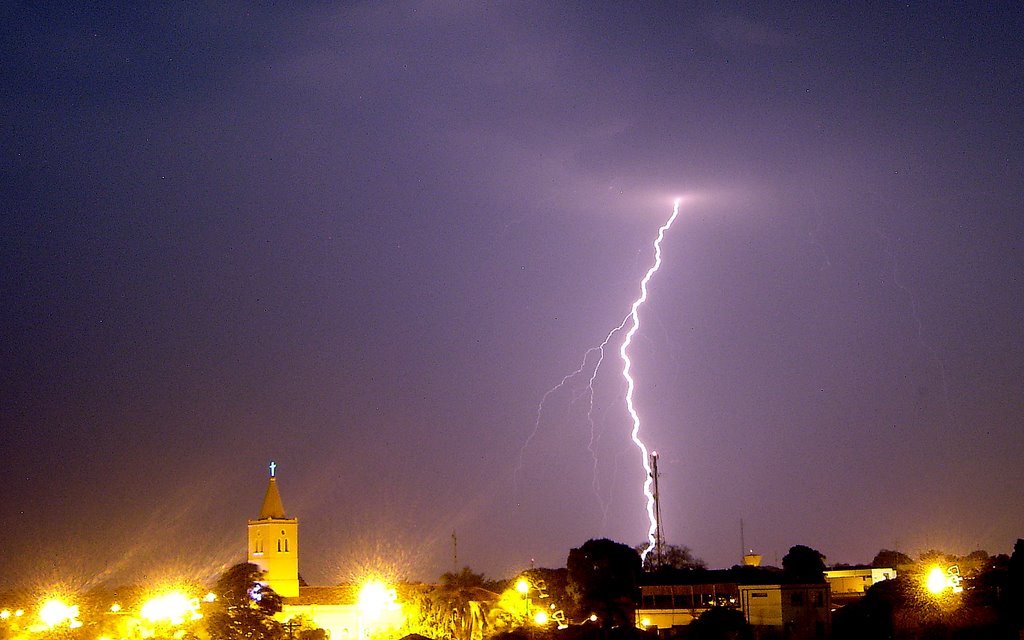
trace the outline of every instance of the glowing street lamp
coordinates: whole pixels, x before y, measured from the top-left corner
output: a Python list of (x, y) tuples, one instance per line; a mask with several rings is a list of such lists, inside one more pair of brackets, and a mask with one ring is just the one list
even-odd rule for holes
[(380, 628), (396, 625), (395, 612), (400, 611), (401, 607), (397, 600), (397, 593), (395, 588), (388, 587), (385, 583), (379, 580), (369, 580), (361, 587), (357, 599), (357, 608), (360, 613), (359, 620), (360, 629), (359, 638), (369, 638)]
[(77, 628), (83, 625), (77, 618), (79, 614), (79, 609), (77, 605), (68, 605), (58, 599), (54, 598), (46, 601), (40, 609), (39, 616), (44, 625), (49, 629), (65, 624), (72, 628)]
[(524, 578), (520, 578), (515, 585), (516, 590), (524, 596), (525, 614), (525, 618), (529, 620), (530, 614), (530, 602), (529, 593), (530, 585), (528, 580)]
[(925, 585), (928, 591), (934, 595), (941, 595), (947, 588), (953, 593), (959, 593), (963, 591), (962, 582), (958, 565), (952, 565), (944, 572), (940, 566), (933, 566), (929, 571), (925, 580)]
[(934, 565), (930, 570), (927, 576), (925, 584), (929, 592), (936, 595), (941, 593), (947, 586), (946, 576), (940, 567)]
[(388, 588), (382, 581), (372, 580), (363, 585), (358, 596), (358, 609), (370, 619), (379, 619), (385, 611), (395, 608), (397, 599), (396, 589)]
[(173, 591), (155, 597), (146, 602), (140, 611), (141, 616), (152, 623), (167, 622), (173, 625), (183, 624), (187, 620), (196, 620), (203, 617), (199, 610), (198, 598), (190, 598), (181, 592)]

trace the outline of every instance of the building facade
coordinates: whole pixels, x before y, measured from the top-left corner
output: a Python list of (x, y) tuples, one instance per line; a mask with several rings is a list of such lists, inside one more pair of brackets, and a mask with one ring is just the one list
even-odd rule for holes
[(891, 568), (867, 568), (858, 568), (831, 570), (825, 572), (826, 579), (831, 589), (831, 596), (833, 604), (839, 606), (860, 599), (873, 584), (896, 577), (896, 570)]
[(825, 584), (787, 584), (739, 585), (740, 610), (753, 629), (757, 638), (763, 635), (798, 640), (823, 640), (831, 634), (831, 606), (829, 585)]

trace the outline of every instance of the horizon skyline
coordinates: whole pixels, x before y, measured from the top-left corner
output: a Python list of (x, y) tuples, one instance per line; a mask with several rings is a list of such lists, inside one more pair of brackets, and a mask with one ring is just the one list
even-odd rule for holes
[(627, 316), (675, 197), (694, 193), (667, 234), (629, 355), (644, 443), (657, 452), (665, 541), (686, 546), (713, 567), (735, 563), (742, 538), (771, 559), (802, 543), (838, 562), (867, 562), (880, 550), (1006, 551), (1023, 532), (1024, 447), (1024, 143), (1022, 73), (1024, 14), (1006, 7), (750, 5), (711, 3), (576, 6), (529, 1), (508, 5), (412, 0), (386, 4), (301, 2), (268, 7), (215, 3), (150, 7), (119, 4), (4, 5), (0, 197), (0, 445), (6, 465), (0, 574), (7, 585), (62, 579), (84, 584), (177, 572), (209, 576), (245, 547), (241, 524), (256, 513), (261, 465), (278, 462), (286, 508), (302, 520), (310, 583), (328, 583), (387, 563), (425, 580), (451, 568), (454, 530), (461, 564), (492, 576), (564, 562), (568, 550), (596, 537), (639, 545), (649, 527), (640, 485), (648, 479), (630, 433), (614, 334), (599, 372), (595, 348)]

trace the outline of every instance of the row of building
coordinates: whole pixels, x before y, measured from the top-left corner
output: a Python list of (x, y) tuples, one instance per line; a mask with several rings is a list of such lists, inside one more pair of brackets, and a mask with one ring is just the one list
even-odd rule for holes
[[(693, 572), (686, 578), (672, 580), (673, 584), (643, 585), (635, 619), (639, 626), (666, 636), (674, 635), (712, 607), (723, 606), (738, 609), (752, 627), (795, 639), (827, 638), (831, 631), (831, 614), (835, 607), (862, 597), (871, 585), (896, 576), (895, 569), (864, 568), (827, 571), (825, 584), (786, 584), (779, 572), (758, 567), (752, 557), (749, 563), (732, 569)], [(248, 521), (248, 560), (265, 571), (265, 580), (284, 600), (284, 609), (280, 615), (284, 621), (300, 617), (327, 631), (333, 640), (365, 640), (374, 630), (403, 627), (404, 619), (396, 593), (384, 594), (384, 604), (371, 610), (359, 606), (355, 590), (345, 587), (308, 587), (300, 584), (298, 569), (299, 548), (297, 519), (286, 516), (272, 465), (269, 481), (258, 518)]]

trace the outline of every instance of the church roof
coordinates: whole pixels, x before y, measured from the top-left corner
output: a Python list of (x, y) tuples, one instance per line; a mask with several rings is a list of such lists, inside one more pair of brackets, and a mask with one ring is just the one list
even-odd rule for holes
[(257, 520), (276, 519), (286, 519), (286, 517), (279, 491), (276, 484), (276, 477), (271, 476), (259, 515)]

